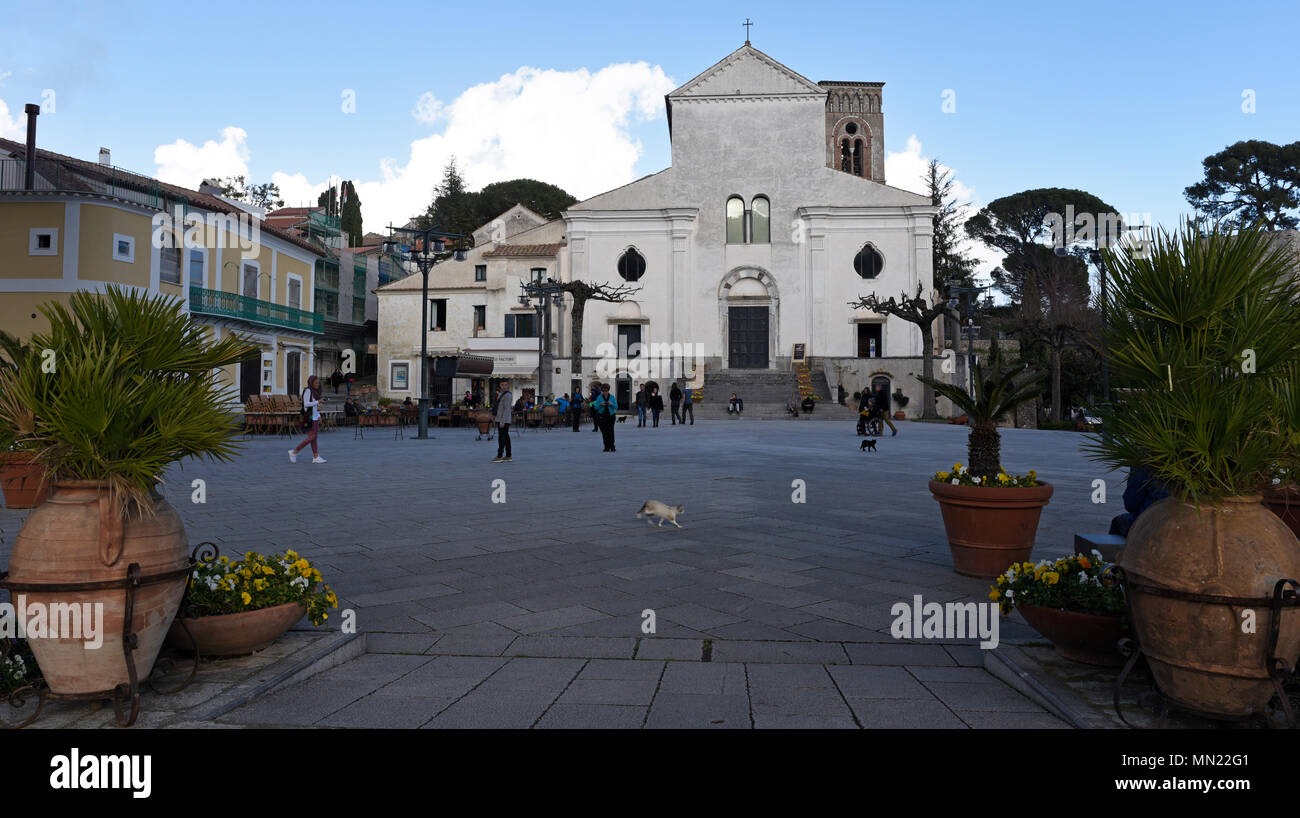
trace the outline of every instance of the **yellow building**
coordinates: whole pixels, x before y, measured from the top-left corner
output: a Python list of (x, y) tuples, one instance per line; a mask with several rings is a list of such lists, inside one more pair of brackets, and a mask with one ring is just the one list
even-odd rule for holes
[(64, 301), (76, 290), (102, 291), (111, 283), (179, 300), (192, 319), (210, 328), (216, 338), (235, 332), (257, 342), (262, 356), (228, 368), (222, 375), (232, 401), (252, 394), (299, 393), (314, 365), (315, 342), (322, 334), (322, 317), (314, 312), (315, 268), (320, 252), (303, 239), (262, 222), (260, 213), (218, 195), (217, 189), (188, 190), (111, 166), (106, 149), (96, 163), (37, 149), (30, 186), (27, 182), (27, 147), (22, 143), (0, 139), (0, 328), (23, 339), (49, 328), (37, 306), (48, 301)]

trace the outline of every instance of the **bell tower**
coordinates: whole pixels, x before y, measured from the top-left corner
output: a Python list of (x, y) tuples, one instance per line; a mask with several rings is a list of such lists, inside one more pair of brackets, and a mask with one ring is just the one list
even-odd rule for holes
[(817, 84), (827, 90), (826, 111), (826, 166), (863, 178), (884, 183), (883, 128), (883, 115), (881, 103), (884, 82), (873, 83), (822, 81)]

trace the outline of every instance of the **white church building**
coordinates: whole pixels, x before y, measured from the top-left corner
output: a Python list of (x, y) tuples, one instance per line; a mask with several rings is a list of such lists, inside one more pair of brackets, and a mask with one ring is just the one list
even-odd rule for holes
[[(673, 165), (664, 170), (573, 205), (532, 244), (559, 244), (551, 268), (561, 279), (639, 287), (628, 303), (587, 302), (584, 318), (582, 373), (569, 372), (568, 343), (558, 336), (552, 342), (555, 366), (552, 391), (558, 393), (596, 377), (617, 382), (620, 398), (635, 390), (637, 375), (600, 366), (602, 351), (668, 348), (703, 352), (703, 361), (685, 359), (655, 373), (660, 384), (681, 376), (703, 387), (706, 402), (725, 399), (710, 386), (724, 388), (764, 372), (789, 374), (796, 348), (833, 393), (838, 383), (850, 393), (879, 383), (908, 396), (907, 416), (920, 415), (920, 384), (910, 375), (921, 372), (922, 337), (916, 325), (849, 306), (872, 291), (883, 298), (932, 288), (932, 206), (928, 198), (884, 183), (883, 82), (813, 82), (747, 43), (665, 97)], [(419, 337), (401, 339), (405, 357)], [(489, 332), (504, 319), (493, 316), (484, 323)], [(491, 243), (475, 254), (493, 259)], [(482, 332), (467, 345), (486, 347)], [(381, 346), (387, 330), (381, 308)], [(514, 369), (516, 386), (529, 383)], [(552, 326), (569, 327), (559, 314)], [(380, 361), (381, 392), (386, 366)]]

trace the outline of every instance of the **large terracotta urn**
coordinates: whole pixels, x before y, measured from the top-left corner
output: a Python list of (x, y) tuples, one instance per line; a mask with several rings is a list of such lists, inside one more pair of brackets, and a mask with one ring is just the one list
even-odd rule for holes
[[(132, 655), (138, 680), (146, 679), (182, 600), (187, 578), (188, 545), (184, 527), (176, 510), (155, 492), (152, 497), (152, 516), (134, 508), (125, 518), (119, 515), (104, 482), (79, 480), (56, 482), (49, 500), (30, 513), (17, 534), (10, 559), (8, 582), (19, 587), (11, 589), (12, 602), (51, 611), (54, 604), (78, 605), (98, 622), (97, 611), (102, 611), (97, 647), (88, 643), (85, 624), (80, 635), (27, 639), (50, 691), (60, 694), (82, 694), (106, 691), (130, 682), (122, 645), (126, 594), (124, 587), (75, 591), (37, 589), (48, 584), (120, 581), (128, 576), (129, 565), (138, 564), (145, 582), (134, 591), (132, 626), (138, 644)], [(164, 581), (148, 583), (149, 576), (170, 572), (180, 573)]]
[(543, 408), (542, 413), (543, 422), (548, 429), (554, 427), (558, 420), (559, 416), (559, 411), (557, 406), (553, 405), (548, 405)]
[(1034, 546), (1037, 527), (1043, 506), (1047, 505), (1053, 493), (1052, 484), (1044, 483), (1029, 487), (999, 487), (965, 486), (931, 480), (928, 487), (939, 503), (955, 571), (962, 574), (982, 578), (993, 578), (1005, 572), (1011, 564), (1028, 560)]
[(479, 436), (489, 433), (493, 419), (493, 413), (487, 409), (481, 409), (475, 415), (475, 421), (477, 425)]
[(34, 457), (26, 452), (0, 452), (0, 490), (2, 490), (6, 507), (13, 509), (32, 508), (44, 502), (49, 497), (50, 485), (44, 474), (44, 469), (36, 463)]
[[(1199, 509), (1169, 497), (1149, 507), (1135, 520), (1117, 564), (1124, 570), (1133, 628), (1160, 692), (1177, 704), (1203, 713), (1241, 717), (1262, 711), (1275, 691), (1266, 668), (1271, 618), (1268, 604), (1250, 606), (1174, 598), (1164, 594), (1171, 591), (1222, 598), (1269, 599), (1278, 579), (1300, 579), (1300, 542), (1284, 522), (1262, 505), (1260, 495), (1230, 497)], [(1282, 613), (1276, 654), (1291, 668), (1300, 654), (1300, 609), (1286, 608)], [(1253, 622), (1245, 611), (1254, 610)]]
[(1265, 488), (1262, 493), (1262, 501), (1265, 507), (1284, 521), (1299, 538), (1300, 536), (1300, 487), (1293, 485), (1278, 485)]

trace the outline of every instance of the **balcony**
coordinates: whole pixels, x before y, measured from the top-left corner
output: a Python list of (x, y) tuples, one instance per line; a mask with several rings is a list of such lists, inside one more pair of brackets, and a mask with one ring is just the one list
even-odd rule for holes
[(319, 314), (248, 297), (234, 293), (215, 291), (197, 287), (190, 287), (190, 308), (193, 313), (232, 318), (269, 326), (289, 329), (316, 334), (322, 334), (324, 317)]

